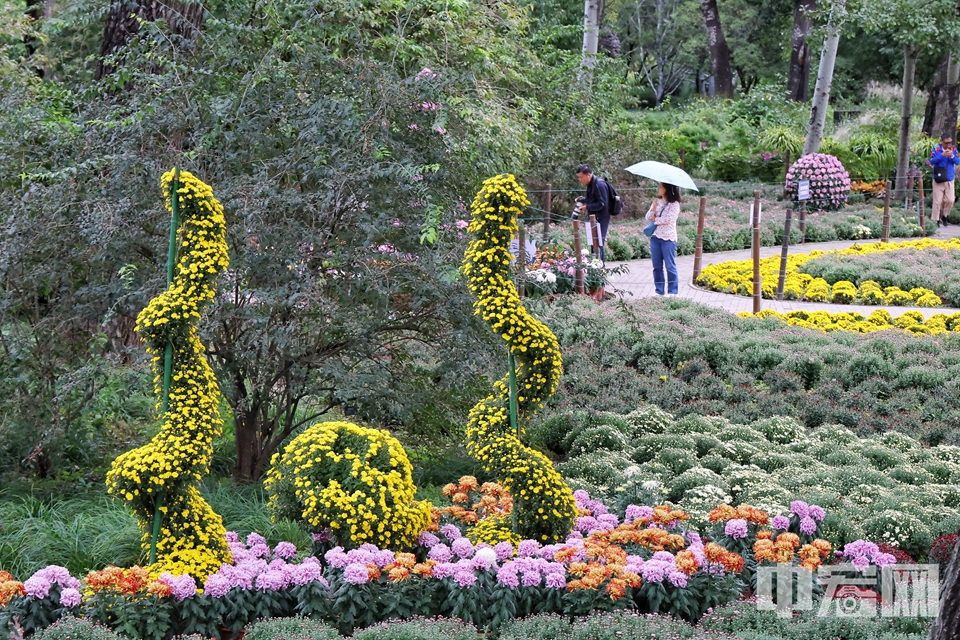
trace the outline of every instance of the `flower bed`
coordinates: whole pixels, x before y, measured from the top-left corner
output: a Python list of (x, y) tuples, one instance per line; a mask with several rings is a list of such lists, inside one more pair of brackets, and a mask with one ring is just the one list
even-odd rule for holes
[(954, 333), (930, 336), (896, 331), (864, 334), (816, 331), (789, 325), (777, 319), (740, 318), (726, 312), (682, 300), (647, 299), (616, 306), (599, 306), (588, 300), (575, 300), (566, 306), (543, 305), (534, 310), (557, 334), (564, 352), (565, 375), (555, 396), (548, 404), (546, 416), (568, 414), (584, 407), (627, 414), (641, 402), (653, 403), (681, 418), (689, 414), (724, 416), (733, 422), (747, 424), (772, 415), (789, 415), (811, 428), (827, 423), (838, 423), (855, 429), (859, 435), (896, 431), (930, 444), (960, 444), (960, 430), (953, 416), (960, 413), (960, 347)]
[(894, 318), (885, 310), (876, 310), (866, 317), (857, 312), (837, 313), (798, 310), (782, 313), (772, 310), (763, 310), (758, 313), (743, 312), (737, 313), (739, 317), (777, 318), (791, 325), (824, 331), (852, 331), (860, 333), (868, 333), (893, 329), (901, 329), (909, 333), (919, 335), (932, 335), (953, 332), (960, 332), (960, 312), (949, 315), (936, 313), (929, 318), (924, 318), (923, 314), (917, 311), (909, 311)]
[[(553, 452), (567, 458), (558, 467), (570, 483), (614, 504), (651, 498), (666, 499), (691, 515), (694, 525), (704, 525), (715, 519), (712, 509), (719, 503), (736, 506), (748, 503), (774, 515), (799, 516), (797, 533), (812, 532), (813, 523), (801, 519), (823, 513), (821, 509), (798, 511), (792, 502), (802, 498), (815, 501), (831, 514), (822, 524), (829, 540), (839, 546), (863, 538), (889, 543), (918, 559), (927, 558), (935, 536), (960, 529), (960, 446), (923, 447), (918, 440), (893, 432), (863, 438), (839, 425), (826, 425), (809, 431), (794, 419), (777, 416), (741, 426), (722, 418), (691, 415), (678, 419), (654, 406), (644, 406), (627, 415), (563, 416), (542, 422), (532, 433), (541, 442), (553, 442)], [(548, 434), (563, 432), (567, 434), (559, 443)], [(621, 437), (604, 437), (604, 431)]]
[(917, 289), (932, 290), (943, 300), (943, 304), (953, 307), (960, 307), (960, 250), (960, 244), (956, 240), (920, 247), (910, 247), (899, 250), (861, 253), (829, 254), (809, 260), (799, 270), (815, 278), (821, 278), (831, 285), (842, 280), (861, 286), (869, 281), (877, 284), (876, 288), (896, 287), (904, 291), (911, 291)]
[[(896, 286), (882, 287), (876, 280), (859, 279), (859, 288), (847, 279), (840, 279), (838, 268), (831, 271), (834, 276), (831, 281), (814, 275), (829, 268), (808, 266), (826, 257), (834, 259), (855, 256), (886, 256), (888, 261), (905, 249), (912, 253), (933, 250), (949, 251), (952, 256), (960, 247), (960, 239), (946, 241), (923, 239), (898, 243), (879, 243), (856, 245), (847, 249), (826, 252), (814, 251), (808, 254), (793, 254), (788, 257), (785, 273), (784, 298), (790, 300), (803, 300), (819, 302), (854, 303), (876, 305), (912, 305), (928, 307), (941, 306), (942, 300), (933, 290), (919, 286), (904, 290)], [(724, 262), (704, 267), (696, 283), (715, 291), (742, 295), (753, 295), (753, 262), (746, 260)], [(780, 256), (772, 256), (760, 260), (763, 298), (772, 299), (775, 295), (779, 276)], [(937, 286), (930, 277), (929, 284)]]

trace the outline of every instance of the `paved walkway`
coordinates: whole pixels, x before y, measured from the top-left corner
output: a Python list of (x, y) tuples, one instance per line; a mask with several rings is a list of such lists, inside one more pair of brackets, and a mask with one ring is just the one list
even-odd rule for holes
[[(734, 313), (744, 311), (751, 312), (753, 305), (752, 297), (716, 292), (692, 285), (694, 255), (678, 256), (677, 263), (679, 279), (679, 297)], [(939, 313), (951, 314), (960, 310), (946, 307), (926, 308), (917, 307), (839, 304), (762, 299), (760, 309), (771, 309), (784, 313), (795, 310), (842, 312), (858, 312), (866, 316), (878, 309), (885, 308), (894, 316), (913, 310), (921, 312), (926, 317)], [(655, 296), (651, 259), (643, 259), (621, 263), (608, 263), (608, 267), (626, 264), (629, 268), (628, 273), (611, 276), (612, 291), (628, 300)], [(875, 243), (880, 241), (873, 239), (857, 241), (843, 241), (794, 245), (789, 248), (791, 254), (822, 250), (844, 249), (854, 245)], [(701, 267), (731, 260), (751, 260), (751, 249), (744, 250), (702, 254)], [(953, 225), (938, 229), (934, 239), (947, 239), (960, 236), (960, 226)], [(781, 246), (761, 247), (760, 254), (761, 258), (781, 255)], [(896, 242), (912, 239), (900, 238), (890, 240)]]

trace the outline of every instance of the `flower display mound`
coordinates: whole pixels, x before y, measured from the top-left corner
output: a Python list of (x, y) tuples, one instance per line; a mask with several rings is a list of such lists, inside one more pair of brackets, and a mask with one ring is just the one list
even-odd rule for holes
[(786, 193), (791, 194), (794, 201), (798, 201), (798, 181), (809, 180), (809, 200), (804, 201), (813, 209), (839, 209), (846, 203), (851, 185), (849, 174), (838, 159), (834, 156), (820, 153), (811, 153), (803, 156), (791, 165), (786, 174)]
[[(821, 535), (839, 546), (862, 538), (892, 545), (919, 560), (927, 557), (936, 536), (960, 530), (960, 447), (948, 445), (929, 447), (914, 438), (892, 431), (863, 438), (841, 425), (824, 425), (810, 430), (795, 419), (777, 415), (746, 425), (734, 424), (723, 417), (688, 415), (679, 419), (654, 406), (644, 405), (628, 415), (601, 414), (581, 420), (559, 447), (566, 460), (557, 466), (572, 486), (583, 489), (616, 506), (628, 501), (667, 500), (689, 514), (693, 526), (706, 526), (716, 504), (740, 505), (749, 504), (772, 515), (790, 516), (792, 503), (798, 500), (814, 501), (827, 512)], [(552, 421), (568, 424), (568, 416), (541, 422), (531, 434), (553, 430)]]
[(402, 445), (385, 430), (372, 429), (341, 421), (320, 423), (309, 428), (290, 442), (282, 452), (273, 456), (264, 486), (270, 497), (268, 505), (272, 510), (274, 519), (287, 519), (300, 523), (315, 534), (329, 532), (337, 543), (351, 549), (367, 543), (400, 548), (410, 547), (430, 522), (431, 504), (414, 500), (416, 489), (412, 479), (412, 467)]
[(156, 543), (156, 562), (147, 569), (153, 577), (165, 572), (205, 577), (231, 558), (224, 539), (225, 529), (221, 519), (201, 496), (197, 485), (208, 471), (213, 452), (213, 439), (221, 435), (223, 422), (219, 412), (220, 394), (215, 375), (204, 357), (204, 349), (196, 332), (203, 308), (214, 298), (216, 278), (229, 266), (223, 210), (210, 187), (188, 172), (179, 172), (177, 193), (171, 193), (175, 175), (172, 170), (161, 177), (161, 184), (170, 209), (172, 196), (178, 199), (180, 249), (173, 282), (139, 314), (136, 327), (152, 356), (156, 394), (162, 397), (164, 373), (163, 354), (168, 345), (172, 345), (173, 364), (168, 406), (158, 434), (147, 444), (116, 457), (107, 476), (108, 491), (130, 505), (142, 530), (142, 545), (145, 555), (150, 552), (155, 517), (159, 516), (159, 537)]
[[(487, 179), (471, 205), (472, 219), (468, 231), (474, 235), (461, 268), (471, 292), (476, 298), (475, 311), (507, 344), (516, 364), (517, 413), (519, 422), (528, 419), (556, 389), (562, 372), (562, 360), (556, 337), (544, 324), (532, 317), (522, 305), (510, 273), (510, 242), (517, 230), (516, 217), (529, 202), (524, 191), (512, 175), (506, 174)], [(494, 393), (472, 407), (466, 431), (468, 451), (514, 496), (512, 522), (496, 522), (479, 532), (491, 537), (509, 526), (521, 537), (550, 542), (565, 539), (576, 513), (576, 505), (571, 490), (546, 456), (522, 443), (510, 420), (510, 373), (494, 384)]]
[(464, 527), (448, 523), (420, 535), (412, 552), (389, 550), (368, 543), (352, 550), (334, 546), (320, 558), (303, 554), (286, 541), (271, 548), (263, 537), (252, 533), (244, 540), (231, 531), (224, 538), (233, 559), (201, 583), (189, 575), (162, 574), (154, 579), (145, 569), (109, 567), (88, 573), (82, 584), (64, 569), (50, 566), (21, 583), (3, 587), (12, 594), (0, 608), (0, 631), (6, 631), (15, 618), (31, 632), (49, 625), (64, 614), (80, 615), (135, 637), (150, 640), (191, 633), (217, 636), (223, 630), (235, 635), (258, 619), (299, 615), (329, 622), (345, 634), (394, 618), (445, 616), (494, 632), (506, 620), (545, 611), (579, 616), (615, 608), (668, 613), (694, 622), (709, 608), (736, 599), (742, 585), (738, 577), (745, 569), (744, 557), (688, 529), (689, 515), (668, 505), (631, 506), (621, 518), (581, 490), (575, 498), (580, 516), (566, 540), (546, 545), (534, 540), (475, 544), (466, 536)]
[(782, 313), (772, 310), (762, 310), (756, 314), (745, 312), (736, 313), (739, 317), (776, 318), (791, 325), (824, 331), (851, 331), (862, 333), (890, 330), (902, 330), (915, 335), (934, 335), (952, 332), (960, 332), (960, 312), (949, 315), (938, 313), (926, 318), (918, 311), (908, 311), (894, 318), (885, 310), (875, 310), (868, 317), (856, 312), (832, 313), (825, 311), (810, 311), (798, 310)]
[[(785, 272), (784, 299), (847, 304), (935, 307), (942, 306), (942, 300), (934, 290), (920, 286), (904, 290), (896, 286), (882, 286), (874, 280), (863, 280), (857, 285), (847, 280), (832, 278), (833, 282), (804, 271), (807, 264), (826, 258), (846, 258), (886, 254), (888, 252), (937, 250), (960, 251), (960, 238), (946, 241), (930, 239), (912, 240), (899, 243), (881, 243), (857, 244), (846, 249), (829, 251), (813, 251), (807, 254), (793, 254), (788, 257)], [(704, 267), (695, 284), (716, 291), (748, 296), (753, 294), (753, 262), (747, 260), (722, 262)], [(779, 276), (780, 256), (772, 256), (760, 260), (762, 296), (768, 299), (775, 298)], [(938, 284), (932, 281), (931, 286)]]

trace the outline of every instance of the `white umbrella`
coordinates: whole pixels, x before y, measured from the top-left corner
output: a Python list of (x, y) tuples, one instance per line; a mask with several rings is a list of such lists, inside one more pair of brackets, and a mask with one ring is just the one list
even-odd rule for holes
[(692, 178), (681, 168), (655, 161), (644, 161), (625, 168), (628, 172), (660, 182), (675, 185), (679, 187), (699, 191)]

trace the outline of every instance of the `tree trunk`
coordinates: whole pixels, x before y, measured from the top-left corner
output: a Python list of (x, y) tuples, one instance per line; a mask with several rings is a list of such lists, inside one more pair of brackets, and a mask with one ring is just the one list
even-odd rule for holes
[(924, 130), (929, 136), (937, 138), (947, 133), (956, 137), (956, 132), (958, 117), (958, 106), (960, 106), (960, 55), (951, 55), (949, 49), (945, 54), (941, 69), (941, 80), (938, 93), (934, 97), (932, 89), (930, 99), (934, 102), (932, 112), (929, 103), (927, 111), (930, 127), (926, 129), (927, 119), (925, 114)]
[(258, 482), (262, 466), (259, 437), (259, 430), (256, 423), (258, 418), (255, 413), (235, 413), (235, 440), (237, 456), (234, 474), (236, 481), (246, 483)]
[(198, 3), (187, 3), (174, 0), (112, 0), (105, 25), (95, 77), (98, 81), (113, 72), (113, 67), (105, 62), (104, 58), (119, 51), (131, 42), (139, 31), (141, 20), (150, 22), (162, 19), (166, 21), (171, 32), (183, 38), (183, 42), (194, 43), (203, 22), (203, 5)]
[(947, 75), (951, 60), (951, 53), (947, 49), (942, 56), (941, 61), (930, 88), (927, 101), (925, 108), (924, 118), (921, 130), (924, 134), (930, 137), (938, 136), (941, 132), (935, 132), (934, 121), (937, 116), (938, 106), (942, 101), (942, 95), (947, 84)]
[(895, 193), (898, 197), (903, 197), (906, 192), (909, 167), (910, 137), (910, 123), (912, 111), (912, 104), (916, 63), (919, 56), (919, 49), (905, 44), (904, 49), (904, 63), (901, 122), (899, 137), (898, 158), (897, 163)]
[(706, 30), (712, 65), (712, 70), (715, 81), (715, 94), (727, 98), (733, 98), (733, 80), (730, 51), (723, 32), (716, 0), (699, 0)]
[(823, 138), (826, 115), (831, 90), (834, 68), (840, 36), (840, 30), (839, 25), (828, 25), (828, 36), (824, 43), (819, 65), (817, 80), (810, 112), (810, 119), (803, 151), (803, 155), (818, 152)]
[(960, 545), (956, 545), (953, 551), (941, 585), (939, 613), (930, 630), (929, 640), (960, 640)]
[(794, 23), (792, 37), (792, 48), (787, 87), (788, 99), (805, 103), (809, 98), (809, 81), (810, 61), (809, 48), (806, 42), (813, 25), (813, 14), (817, 5), (817, 0), (796, 0), (794, 15)]
[[(45, 0), (26, 0), (26, 9), (25, 14), (31, 21), (34, 29), (38, 28), (41, 19), (46, 16), (46, 4)], [(29, 59), (38, 49), (38, 39), (31, 33), (24, 37), (24, 45)], [(43, 78), (45, 72), (43, 68), (37, 67), (34, 70), (38, 77)]]
[(599, 40), (599, 32), (600, 0), (585, 0), (584, 11), (584, 30), (581, 69), (592, 70), (595, 66)]

